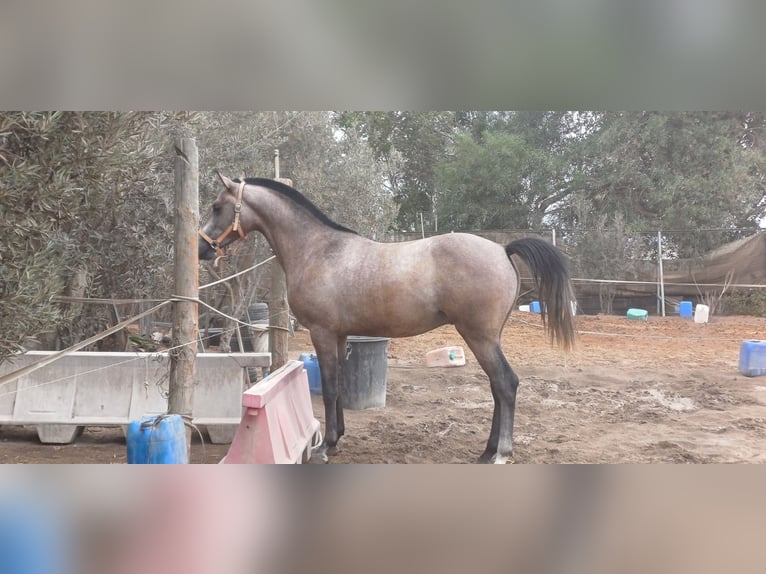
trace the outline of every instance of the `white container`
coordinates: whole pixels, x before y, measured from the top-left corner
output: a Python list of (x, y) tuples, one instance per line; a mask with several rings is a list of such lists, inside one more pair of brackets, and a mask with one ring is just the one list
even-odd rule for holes
[(707, 323), (709, 319), (709, 306), (701, 304), (697, 304), (695, 308), (694, 317), (694, 323)]
[(519, 309), (520, 312), (530, 312), (530, 305), (520, 305), (518, 309)]
[(462, 366), (466, 364), (464, 351), (461, 346), (451, 346), (429, 351), (426, 355), (426, 365), (429, 367), (439, 367)]

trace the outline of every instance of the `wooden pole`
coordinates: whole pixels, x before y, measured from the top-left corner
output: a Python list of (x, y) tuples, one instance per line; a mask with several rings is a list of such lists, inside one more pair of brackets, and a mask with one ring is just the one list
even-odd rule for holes
[[(175, 291), (178, 296), (198, 299), (199, 276), (198, 245), (199, 211), (198, 186), (198, 151), (194, 138), (177, 138), (175, 142), (176, 157), (175, 162)], [(196, 353), (198, 334), (198, 304), (190, 301), (173, 302), (173, 331), (172, 344), (175, 349), (170, 355), (170, 372), (168, 412), (191, 417), (193, 404)], [(191, 429), (187, 426), (186, 440), (188, 449), (190, 445)]]
[(274, 153), (275, 177), (276, 180), (280, 180), (280, 171), (279, 150), (275, 148)]
[[(280, 263), (276, 259), (271, 265), (271, 279), (269, 303), (269, 350), (272, 359), (271, 372), (283, 366), (288, 361), (289, 309), (287, 295), (286, 276)], [(288, 185), (293, 186), (292, 180), (280, 177), (279, 160), (279, 150), (275, 149), (275, 179)]]
[(660, 284), (660, 261), (658, 256), (657, 274), (656, 293), (656, 312), (659, 316), (661, 312), (661, 307)]
[(286, 279), (284, 271), (278, 261), (273, 261), (272, 266), (271, 285), (269, 303), (269, 349), (272, 359), (271, 370), (272, 372), (284, 365), (288, 359), (289, 311), (286, 290)]
[(666, 317), (665, 302), (664, 279), (662, 257), (662, 244), (661, 231), (658, 231), (658, 262), (659, 276), (660, 296), (661, 316)]

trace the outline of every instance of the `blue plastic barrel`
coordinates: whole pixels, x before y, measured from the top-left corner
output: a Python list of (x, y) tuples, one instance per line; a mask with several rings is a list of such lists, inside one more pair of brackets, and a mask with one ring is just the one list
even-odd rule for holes
[(317, 357), (315, 354), (309, 353), (304, 353), (300, 355), (299, 360), (303, 363), (308, 375), (309, 387), (310, 393), (316, 395), (322, 395), (321, 377), (321, 373)]
[(741, 343), (739, 361), (739, 372), (744, 375), (749, 377), (762, 376), (766, 375), (766, 341), (760, 340), (746, 340)]
[(679, 313), (682, 318), (692, 318), (693, 314), (693, 305), (691, 301), (681, 301), (679, 305)]
[(128, 428), (127, 439), (127, 455), (129, 464), (188, 464), (188, 457), (186, 441), (186, 434), (183, 419), (179, 414), (144, 417), (140, 420), (131, 422)]
[(56, 501), (46, 498), (44, 490), (36, 493), (22, 494), (17, 490), (0, 498), (0, 572), (16, 574), (66, 574), (74, 572), (72, 563), (71, 546), (68, 542), (68, 525), (57, 506)]
[(541, 311), (540, 302), (538, 301), (532, 301), (530, 304), (530, 311), (534, 313), (540, 313)]

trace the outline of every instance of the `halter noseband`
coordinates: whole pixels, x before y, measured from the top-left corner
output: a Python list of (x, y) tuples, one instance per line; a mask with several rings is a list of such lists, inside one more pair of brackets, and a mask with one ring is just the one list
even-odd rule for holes
[(242, 198), (245, 182), (244, 177), (239, 186), (237, 193), (237, 199), (234, 208), (235, 215), (233, 221), (219, 237), (214, 240), (207, 235), (201, 228), (199, 234), (215, 251), (220, 258), (225, 256), (221, 243), (232, 231), (238, 232), (240, 239), (244, 239), (246, 235), (242, 230), (239, 222), (242, 203)]

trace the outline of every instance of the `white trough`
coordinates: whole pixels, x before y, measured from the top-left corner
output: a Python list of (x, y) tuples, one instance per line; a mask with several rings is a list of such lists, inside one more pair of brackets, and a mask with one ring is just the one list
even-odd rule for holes
[[(167, 353), (75, 352), (0, 387), (0, 425), (35, 425), (42, 443), (64, 444), (73, 442), (85, 426), (126, 426), (133, 420), (167, 411), (169, 361)], [(192, 423), (207, 427), (211, 442), (219, 444), (230, 443), (243, 416), (242, 395), (245, 388), (248, 367), (270, 367), (270, 353), (198, 353), (196, 363), (196, 379)], [(55, 353), (51, 351), (30, 351), (0, 365), (0, 375), (20, 369)]]

